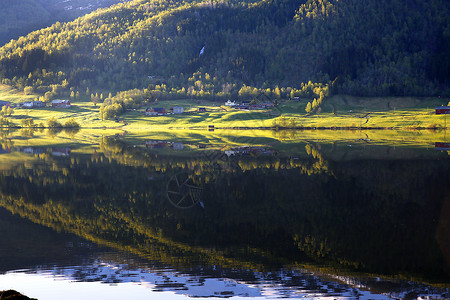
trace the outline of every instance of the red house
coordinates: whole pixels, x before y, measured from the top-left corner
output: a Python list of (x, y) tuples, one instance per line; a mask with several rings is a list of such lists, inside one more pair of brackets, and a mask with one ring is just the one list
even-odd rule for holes
[(156, 107), (152, 108), (147, 108), (146, 111), (146, 115), (164, 115), (166, 113), (165, 108), (159, 108)]
[(436, 114), (450, 114), (450, 106), (439, 106), (441, 107), (436, 107)]
[(63, 108), (70, 108), (71, 106), (71, 104), (69, 100), (53, 100), (52, 103), (52, 107)]

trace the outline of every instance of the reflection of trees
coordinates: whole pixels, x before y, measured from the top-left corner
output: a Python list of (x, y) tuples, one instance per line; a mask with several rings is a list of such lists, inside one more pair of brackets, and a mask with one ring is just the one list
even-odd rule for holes
[[(135, 253), (144, 257), (176, 265), (187, 266), (199, 262), (245, 268), (257, 268), (274, 262), (297, 263), (313, 260), (357, 270), (394, 274), (408, 272), (432, 276), (443, 276), (448, 271), (434, 237), (443, 196), (450, 191), (446, 183), (450, 170), (450, 166), (434, 161), (390, 161), (326, 162), (316, 145), (305, 146), (308, 157), (295, 160), (277, 157), (237, 157), (237, 165), (229, 161), (217, 161), (220, 167), (210, 165), (204, 157), (181, 157), (157, 155), (113, 140), (105, 140), (101, 146), (102, 154), (72, 156), (68, 158), (53, 158), (42, 153), (40, 164), (0, 171), (1, 205), (9, 210), (33, 221), (61, 231), (68, 231), (93, 241)], [(196, 174), (205, 187), (202, 197), (204, 208), (197, 206), (189, 210), (176, 210), (166, 199), (166, 188), (168, 180), (179, 171), (188, 171)], [(336, 176), (329, 176), (331, 166)]]
[(1, 147), (0, 151), (4, 151), (12, 149), (13, 145), (13, 142), (9, 136), (15, 130), (10, 129), (4, 130), (6, 129), (0, 129), (0, 141)]
[(319, 149), (315, 146), (309, 144), (305, 147), (307, 152), (311, 159), (304, 160), (288, 157), (282, 157), (258, 155), (238, 156), (225, 159), (211, 159), (216, 156), (224, 157), (224, 153), (217, 153), (217, 155), (210, 155), (199, 152), (198, 154), (187, 157), (180, 157), (168, 155), (159, 155), (145, 151), (140, 148), (128, 145), (115, 138), (104, 138), (101, 146), (101, 150), (106, 157), (121, 164), (133, 166), (142, 166), (150, 170), (163, 172), (167, 170), (185, 171), (189, 171), (199, 175), (201, 173), (206, 183), (214, 180), (219, 170), (228, 173), (235, 173), (241, 171), (248, 171), (258, 169), (270, 172), (284, 170), (298, 169), (300, 173), (310, 175), (324, 173), (328, 173), (328, 164), (321, 154)]

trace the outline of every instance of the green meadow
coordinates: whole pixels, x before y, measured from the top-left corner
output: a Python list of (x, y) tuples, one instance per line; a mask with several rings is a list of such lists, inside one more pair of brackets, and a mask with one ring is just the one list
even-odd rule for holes
[[(442, 99), (434, 98), (421, 99), (415, 98), (360, 98), (344, 96), (335, 96), (328, 99), (320, 112), (309, 115), (304, 110), (307, 100), (294, 101), (282, 100), (279, 106), (269, 110), (257, 110), (243, 111), (224, 106), (223, 103), (213, 103), (205, 101), (161, 101), (153, 106), (163, 107), (167, 110), (174, 106), (182, 106), (186, 113), (175, 115), (153, 116), (145, 116), (144, 110), (129, 111), (123, 114), (123, 120), (128, 123), (127, 128), (133, 130), (170, 128), (171, 129), (204, 129), (211, 125), (218, 129), (278, 128), (333, 129), (382, 129), (405, 130), (429, 129), (442, 130), (446, 126), (446, 116), (435, 114), (435, 107), (446, 104)], [(207, 112), (198, 112), (199, 107), (205, 107)]]
[[(179, 106), (184, 108), (185, 114), (170, 114), (162, 116), (145, 116), (145, 106), (140, 109), (126, 111), (116, 120), (102, 120), (98, 105), (86, 100), (72, 101), (73, 106), (68, 109), (54, 108), (50, 107), (29, 109), (15, 108), (13, 114), (8, 118), (14, 126), (20, 127), (23, 119), (32, 118), (35, 124), (45, 127), (47, 120), (53, 117), (63, 124), (72, 117), (83, 128), (91, 129), (112, 128), (118, 128), (129, 131), (170, 130), (204, 130), (213, 125), (216, 130), (231, 129), (302, 129), (361, 130), (380, 129), (416, 131), (421, 130), (429, 130), (440, 131), (449, 126), (450, 120), (446, 120), (446, 115), (435, 115), (435, 106), (447, 105), (447, 99), (431, 98), (371, 98), (344, 96), (339, 95), (328, 98), (318, 112), (308, 115), (304, 109), (308, 100), (303, 98), (299, 101), (281, 100), (279, 105), (275, 108), (263, 110), (238, 110), (225, 106), (223, 102), (218, 102), (202, 100), (166, 100), (148, 105), (155, 107), (164, 107), (168, 112), (170, 107)], [(27, 95), (4, 85), (0, 85), (0, 100), (9, 101), (13, 104), (34, 100), (39, 95)], [(206, 108), (206, 112), (199, 112), (199, 107)]]

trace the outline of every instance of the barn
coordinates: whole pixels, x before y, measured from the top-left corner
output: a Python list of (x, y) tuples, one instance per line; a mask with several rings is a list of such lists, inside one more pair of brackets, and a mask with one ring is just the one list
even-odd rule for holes
[(170, 108), (170, 109), (173, 114), (182, 114), (184, 112), (184, 108), (182, 107), (174, 107)]
[(152, 108), (147, 108), (146, 111), (146, 115), (150, 116), (153, 115), (164, 115), (166, 113), (165, 108), (159, 108), (156, 107)]
[(57, 108), (70, 108), (71, 106), (71, 104), (69, 100), (53, 100), (52, 103), (52, 107)]
[(436, 114), (450, 114), (450, 106), (438, 106), (440, 107), (436, 107)]

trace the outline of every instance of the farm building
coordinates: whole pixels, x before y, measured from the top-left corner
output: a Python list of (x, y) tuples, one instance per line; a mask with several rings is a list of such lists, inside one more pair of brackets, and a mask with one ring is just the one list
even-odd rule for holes
[(236, 102), (234, 101), (229, 100), (225, 102), (225, 106), (235, 106), (236, 104)]
[(33, 108), (33, 102), (26, 102), (21, 105), (23, 108)]
[(31, 102), (26, 102), (20, 105), (24, 108), (33, 108), (44, 107), (46, 106), (44, 102), (40, 101), (29, 101)]
[(47, 106), (45, 105), (47, 104), (41, 101), (33, 101), (33, 106), (36, 108), (43, 107)]
[(450, 106), (438, 106), (440, 107), (436, 107), (436, 114), (450, 114)]
[(154, 107), (156, 108), (147, 108), (146, 110), (146, 114), (147, 116), (156, 115), (164, 115), (166, 113), (165, 108), (158, 108)]
[(184, 108), (182, 107), (174, 107), (170, 108), (170, 111), (174, 114), (182, 114), (184, 112)]
[(69, 100), (53, 100), (52, 103), (52, 107), (61, 108), (70, 108), (71, 106), (71, 104)]
[(271, 108), (275, 106), (274, 103), (270, 102), (265, 102), (260, 105), (264, 108)]
[(197, 109), (199, 110), (197, 111), (202, 112), (206, 112), (206, 108), (202, 107), (201, 107)]

